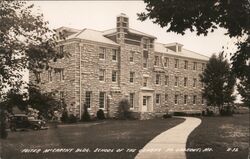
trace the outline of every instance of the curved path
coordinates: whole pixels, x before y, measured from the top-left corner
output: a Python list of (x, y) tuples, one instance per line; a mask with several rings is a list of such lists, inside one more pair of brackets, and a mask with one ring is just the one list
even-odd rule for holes
[(186, 159), (186, 157), (185, 152), (187, 139), (189, 135), (196, 127), (200, 125), (201, 121), (200, 119), (192, 117), (180, 117), (185, 119), (186, 120), (182, 123), (164, 132), (157, 136), (153, 139), (147, 144), (140, 151), (135, 158), (138, 159)]

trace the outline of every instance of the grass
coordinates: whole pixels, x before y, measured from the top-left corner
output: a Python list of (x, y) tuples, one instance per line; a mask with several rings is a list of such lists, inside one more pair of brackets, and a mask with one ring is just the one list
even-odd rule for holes
[[(5, 140), (0, 140), (1, 144), (0, 148), (1, 159), (10, 159), (23, 158), (27, 159), (32, 158), (40, 159), (41, 158), (51, 159), (85, 158), (83, 159), (93, 158), (110, 159), (114, 158), (125, 159), (134, 158), (139, 149), (143, 148), (149, 141), (162, 132), (184, 121), (185, 119), (169, 118), (167, 119), (158, 119), (139, 121), (141, 120), (125, 120), (121, 121), (115, 120), (106, 120), (103, 122), (96, 122), (66, 125), (62, 125), (57, 128), (49, 128), (48, 130), (20, 132), (9, 132), (9, 137)], [(66, 153), (68, 152), (60, 153), (56, 152), (42, 153), (42, 151), (51, 148), (73, 148), (74, 150), (78, 148), (85, 149), (83, 148), (89, 149), (90, 152), (82, 152), (76, 153), (77, 152)], [(41, 152), (37, 153), (21, 153), (22, 150), (28, 148), (41, 149)], [(92, 152), (97, 148), (108, 151), (115, 151), (119, 149), (123, 149), (122, 152)], [(136, 150), (131, 152), (126, 152), (127, 148)]]
[[(239, 115), (235, 115), (232, 117), (201, 117), (202, 121), (201, 125), (192, 132), (188, 138), (188, 141), (186, 147), (189, 148), (201, 148), (202, 150), (206, 148), (210, 148), (214, 151), (208, 152), (202, 152), (198, 153), (188, 152), (186, 154), (188, 159), (247, 159), (249, 151), (249, 114), (241, 114)], [(235, 150), (235, 152), (231, 151)]]

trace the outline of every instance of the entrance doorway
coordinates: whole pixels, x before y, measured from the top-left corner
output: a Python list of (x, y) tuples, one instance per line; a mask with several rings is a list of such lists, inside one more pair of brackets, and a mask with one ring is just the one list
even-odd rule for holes
[(143, 96), (142, 103), (142, 112), (146, 112), (150, 110), (149, 108), (150, 102), (150, 100), (151, 96)]

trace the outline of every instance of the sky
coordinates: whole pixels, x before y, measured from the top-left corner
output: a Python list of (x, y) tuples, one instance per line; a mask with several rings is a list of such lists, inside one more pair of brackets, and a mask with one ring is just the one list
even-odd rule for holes
[[(115, 28), (116, 24), (116, 16), (121, 13), (125, 13), (129, 18), (129, 27), (157, 37), (157, 42), (164, 43), (168, 43), (177, 42), (183, 44), (185, 48), (210, 57), (212, 54), (216, 53), (217, 54), (223, 50), (227, 53), (235, 52), (236, 48), (234, 43), (237, 39), (231, 39), (225, 35), (226, 31), (225, 29), (220, 28), (214, 32), (207, 35), (209, 36), (197, 36), (195, 32), (186, 31), (184, 35), (173, 33), (166, 32), (166, 28), (162, 28), (149, 20), (142, 22), (138, 20), (137, 13), (145, 12), (146, 4), (142, 1), (116, 1), (111, 1), (32, 1), (28, 2), (34, 4), (34, 12), (41, 13), (44, 15), (44, 20), (48, 21), (50, 29), (55, 29), (61, 27), (61, 26), (70, 27), (78, 29), (82, 29), (86, 28), (91, 29), (102, 31), (110, 29)], [(239, 101), (239, 95), (237, 101)]]
[(196, 36), (196, 34), (189, 31), (188, 30), (184, 36), (174, 33), (167, 33), (166, 28), (162, 28), (156, 24), (154, 24), (149, 20), (142, 22), (138, 20), (137, 14), (145, 11), (146, 4), (142, 1), (136, 1), (36, 1), (30, 2), (35, 4), (35, 8), (37, 12), (43, 13), (45, 20), (49, 22), (49, 26), (53, 29), (58, 28), (62, 26), (70, 27), (78, 29), (85, 29), (83, 28), (93, 29), (101, 31), (114, 28), (116, 25), (116, 16), (121, 13), (125, 13), (129, 18), (129, 26), (134, 29), (138, 30), (157, 37), (157, 42), (166, 43), (178, 42), (184, 45), (184, 48), (197, 52), (210, 57), (213, 53), (217, 53), (222, 51), (222, 47), (227, 48), (224, 52), (229, 52), (235, 49), (233, 43), (236, 39), (231, 39), (227, 36), (225, 36), (226, 30), (224, 29), (219, 29), (212, 33), (207, 36)]

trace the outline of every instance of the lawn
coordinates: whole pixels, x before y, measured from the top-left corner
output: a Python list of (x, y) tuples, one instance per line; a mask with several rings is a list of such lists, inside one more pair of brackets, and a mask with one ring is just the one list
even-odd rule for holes
[[(169, 118), (167, 119), (139, 120), (125, 120), (121, 121), (115, 120), (106, 120), (102, 122), (97, 122), (85, 123), (70, 125), (62, 125), (56, 128), (50, 128), (47, 130), (35, 131), (9, 132), (9, 137), (5, 140), (1, 140), (0, 150), (1, 154), (0, 159), (10, 159), (23, 158), (27, 159), (32, 158), (41, 159), (39, 158), (56, 159), (80, 158), (83, 159), (91, 158), (98, 159), (110, 159), (114, 158), (125, 159), (134, 158), (139, 149), (143, 148), (149, 141), (162, 132), (184, 121), (184, 119), (174, 118)], [(72, 151), (70, 152), (54, 152), (42, 153), (47, 149), (54, 149), (52, 148), (64, 149), (61, 151)], [(25, 148), (29, 150), (33, 149), (34, 152), (24, 153)], [(86, 152), (75, 152), (77, 148), (78, 148)], [(106, 151), (104, 152), (93, 152), (94, 150), (99, 151)], [(131, 152), (126, 152), (128, 148)], [(120, 150), (122, 152), (115, 152)]]
[(249, 151), (249, 114), (241, 114), (239, 115), (235, 115), (232, 117), (201, 117), (202, 121), (201, 125), (192, 132), (189, 137), (186, 147), (189, 148), (200, 148), (203, 150), (206, 148), (210, 148), (211, 152), (198, 152), (194, 153), (188, 152), (186, 154), (188, 159), (247, 159)]

